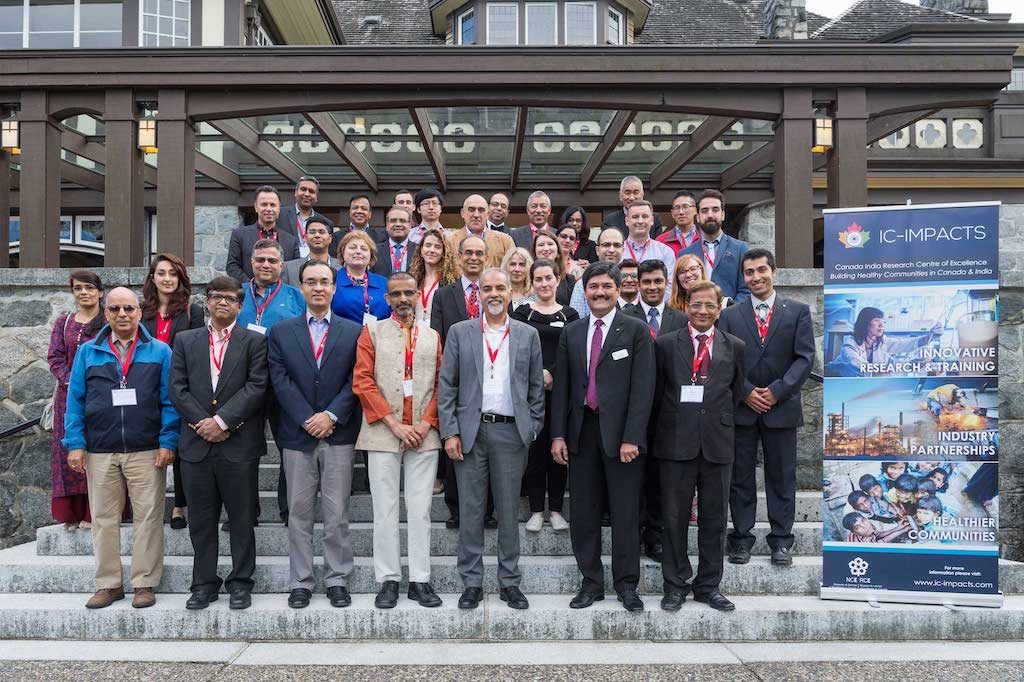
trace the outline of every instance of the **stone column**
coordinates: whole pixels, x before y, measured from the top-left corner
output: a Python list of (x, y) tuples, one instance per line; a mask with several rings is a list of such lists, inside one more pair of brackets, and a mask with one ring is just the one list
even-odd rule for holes
[(838, 88), (833, 127), (833, 148), (829, 153), (828, 160), (827, 201), (830, 208), (867, 206), (867, 120), (866, 97), (864, 88)]
[(6, 152), (0, 151), (0, 268), (7, 268), (9, 264), (9, 220), (11, 203), (10, 198), (10, 191), (12, 175), (10, 166), (11, 156)]
[(186, 93), (182, 90), (161, 90), (159, 94), (158, 123), (159, 158), (157, 184), (157, 252), (170, 252), (179, 256), (188, 265), (193, 265), (195, 260), (195, 149), (194, 130), (186, 115)]
[(808, 38), (808, 31), (806, 15), (806, 0), (768, 0), (764, 8), (764, 35), (771, 39), (796, 40), (803, 40)]
[(106, 133), (106, 164), (104, 200), (105, 220), (104, 235), (105, 251), (104, 266), (142, 266), (144, 259), (144, 228), (145, 222), (144, 193), (144, 157), (137, 143), (137, 115), (134, 94), (130, 89), (107, 90), (104, 117)]
[(773, 180), (775, 200), (775, 251), (779, 267), (798, 268), (813, 268), (812, 159), (812, 138), (813, 112), (810, 88), (789, 88), (784, 91), (783, 114), (776, 127), (775, 134), (776, 153)]
[(49, 116), (48, 92), (44, 91), (28, 91), (22, 93), (21, 110), (18, 117), (22, 148), (19, 188), (20, 238), (20, 254), (19, 263), (21, 267), (60, 267), (61, 163), (61, 129), (59, 123)]

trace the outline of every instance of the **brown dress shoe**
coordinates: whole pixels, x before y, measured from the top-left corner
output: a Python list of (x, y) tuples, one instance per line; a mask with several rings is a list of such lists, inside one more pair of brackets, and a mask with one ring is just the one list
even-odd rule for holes
[(123, 588), (107, 588), (97, 590), (93, 596), (86, 602), (86, 608), (91, 609), (98, 609), (108, 607), (115, 601), (124, 599), (125, 595)]
[(140, 587), (134, 589), (134, 595), (132, 603), (133, 608), (146, 608), (154, 605), (156, 601), (153, 588), (145, 587)]

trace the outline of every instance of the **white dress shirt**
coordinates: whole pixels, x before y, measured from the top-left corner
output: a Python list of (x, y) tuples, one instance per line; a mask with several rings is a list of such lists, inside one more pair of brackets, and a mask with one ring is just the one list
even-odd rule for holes
[(767, 304), (767, 309), (765, 312), (765, 317), (772, 310), (775, 304), (777, 293), (773, 289), (772, 293), (766, 300), (762, 301), (752, 294), (750, 300), (756, 316), (758, 311), (758, 305), (763, 303)]
[(688, 325), (693, 345), (694, 355), (695, 358), (700, 345), (697, 336), (703, 334), (707, 336), (706, 342), (709, 350), (707, 351), (709, 360), (713, 359), (713, 335), (715, 332), (715, 328), (713, 327), (704, 332), (697, 331), (692, 324)]
[[(483, 355), (482, 400), (481, 409), (483, 413), (490, 413), (507, 416), (515, 416), (512, 396), (509, 363), (509, 354), (510, 338), (502, 339), (509, 328), (510, 320), (507, 316), (502, 327), (494, 329), (488, 324), (484, 325)], [(498, 349), (497, 357), (492, 365), (487, 348), (489, 343), (491, 350)]]
[[(215, 353), (218, 361), (223, 365), (223, 359), (226, 354), (228, 344), (230, 340), (230, 336), (236, 325), (234, 321), (233, 323), (221, 331), (217, 331), (211, 323), (207, 323), (207, 328), (213, 339), (213, 346), (210, 353), (210, 371), (213, 391), (216, 392), (219, 380), (220, 370), (214, 362)], [(225, 431), (229, 430), (226, 424), (218, 415), (214, 415), (214, 419), (220, 428)]]
[(587, 370), (589, 375), (590, 367), (590, 352), (597, 319), (603, 320), (601, 346), (602, 350), (604, 344), (607, 340), (612, 323), (619, 307), (615, 307), (603, 317), (598, 318), (591, 315), (589, 319), (587, 337), (585, 349), (585, 356), (587, 360)]
[(641, 297), (640, 305), (648, 322), (650, 321), (650, 311), (652, 307), (657, 309), (658, 313), (657, 318), (659, 325), (661, 324), (664, 316), (665, 303), (663, 302), (656, 306), (651, 306), (644, 302)]

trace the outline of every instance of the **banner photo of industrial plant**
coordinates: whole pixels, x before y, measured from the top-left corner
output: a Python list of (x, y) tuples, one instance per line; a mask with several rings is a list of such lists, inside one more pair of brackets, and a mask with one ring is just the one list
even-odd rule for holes
[(825, 290), (823, 426), (823, 598), (992, 606), (1003, 605), (998, 586), (998, 321), (998, 202), (825, 210)]

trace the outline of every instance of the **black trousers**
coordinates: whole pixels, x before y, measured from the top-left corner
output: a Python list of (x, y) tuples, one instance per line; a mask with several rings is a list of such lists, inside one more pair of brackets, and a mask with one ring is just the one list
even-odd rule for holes
[[(641, 525), (643, 542), (650, 544), (660, 543), (662, 539), (663, 529), (659, 459), (652, 457), (647, 457), (645, 467), (641, 506)], [(651, 438), (647, 442), (654, 442)]]
[(172, 506), (182, 508), (187, 506), (187, 499), (185, 495), (184, 485), (182, 479), (181, 468), (177, 462), (172, 466), (173, 476), (174, 502)]
[(524, 485), (529, 501), (531, 513), (543, 512), (545, 508), (545, 496), (547, 496), (548, 510), (561, 513), (567, 484), (567, 467), (557, 463), (551, 455), (550, 426), (551, 402), (550, 392), (546, 392), (544, 425), (541, 432), (529, 448), (528, 460), (524, 476)]
[(735, 460), (732, 473), (730, 507), (733, 527), (728, 536), (729, 546), (751, 548), (755, 540), (752, 530), (755, 524), (757, 495), (756, 484), (757, 449), (760, 441), (763, 453), (767, 510), (771, 528), (766, 540), (771, 549), (788, 548), (794, 544), (793, 526), (795, 514), (797, 433), (795, 428), (778, 429), (765, 427), (759, 419), (753, 426), (735, 426)]
[(647, 455), (643, 454), (628, 464), (621, 462), (617, 452), (611, 457), (607, 456), (601, 443), (599, 414), (586, 409), (577, 453), (570, 453), (568, 472), (572, 519), (570, 526), (570, 536), (574, 554), (583, 578), (583, 588), (595, 592), (604, 593), (604, 568), (601, 560), (602, 548), (602, 530), (601, 521), (603, 501), (607, 495), (612, 527), (612, 565), (613, 585), (616, 592), (621, 593), (626, 589), (636, 589), (640, 575), (640, 498)]
[[(730, 484), (730, 464), (711, 463), (701, 455), (689, 461), (660, 460), (659, 465), (661, 475), (664, 528), (662, 569), (665, 591), (675, 590), (686, 593), (692, 590), (695, 595), (705, 595), (718, 590), (723, 572), (723, 550), (726, 526), (726, 510)], [(688, 584), (694, 573), (688, 555), (689, 518), (695, 491), (698, 495), (698, 569), (692, 585)]]
[(194, 564), (191, 590), (219, 591), (222, 581), (217, 572), (221, 507), (225, 508), (230, 525), (230, 539), (232, 569), (224, 582), (229, 592), (235, 589), (252, 590), (256, 558), (256, 549), (253, 512), (255, 508), (252, 493), (256, 488), (259, 459), (234, 463), (219, 456), (211, 455), (198, 463), (179, 460), (185, 489), (189, 502), (189, 531), (194, 550)]

